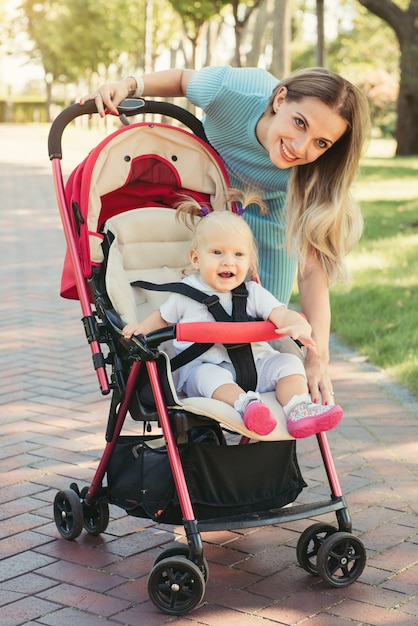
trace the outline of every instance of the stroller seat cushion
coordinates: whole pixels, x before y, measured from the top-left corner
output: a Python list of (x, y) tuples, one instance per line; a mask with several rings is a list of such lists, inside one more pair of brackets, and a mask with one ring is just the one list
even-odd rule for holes
[(115, 309), (126, 323), (139, 321), (161, 305), (170, 294), (154, 292), (131, 286), (132, 282), (139, 280), (160, 283), (181, 280), (185, 268), (188, 264), (188, 243), (191, 238), (191, 230), (176, 219), (174, 210), (160, 207), (135, 209), (115, 216), (107, 221), (104, 232), (111, 232), (114, 238), (108, 254), (106, 277), (106, 290)]
[(215, 420), (228, 429), (254, 440), (263, 441), (273, 441), (292, 440), (293, 438), (288, 432), (286, 425), (286, 419), (282, 409), (275, 396), (274, 392), (269, 392), (260, 395), (262, 402), (268, 405), (272, 413), (277, 421), (277, 425), (272, 432), (267, 435), (261, 435), (248, 430), (245, 426), (241, 416), (233, 407), (221, 401), (217, 400), (200, 397), (179, 398), (179, 406), (184, 410), (197, 415), (202, 415)]
[(272, 432), (267, 435), (261, 435), (248, 430), (245, 426), (240, 413), (231, 406), (224, 402), (210, 398), (202, 397), (186, 397), (176, 391), (176, 378), (177, 372), (172, 372), (170, 366), (170, 357), (167, 349), (160, 351), (160, 357), (164, 366), (159, 369), (160, 377), (165, 376), (165, 382), (171, 396), (168, 404), (171, 409), (178, 409), (199, 416), (207, 417), (214, 420), (227, 429), (253, 440), (262, 441), (282, 441), (295, 439), (288, 433), (284, 412), (277, 400), (274, 392), (261, 393), (260, 398), (270, 409), (277, 421), (277, 425)]

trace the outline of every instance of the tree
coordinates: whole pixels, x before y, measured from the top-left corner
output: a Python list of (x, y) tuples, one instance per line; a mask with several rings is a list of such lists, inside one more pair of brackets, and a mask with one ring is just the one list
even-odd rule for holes
[(325, 41), (324, 18), (324, 0), (316, 0), (317, 26), (317, 36), (316, 59), (316, 64), (319, 66), (325, 66)]
[(274, 5), (272, 25), (272, 60), (270, 68), (271, 73), (280, 78), (289, 74), (291, 67), (291, 31), (292, 9), (292, 0), (274, 0)]
[(197, 52), (201, 39), (202, 34), (207, 26), (208, 21), (220, 12), (222, 8), (227, 2), (227, 0), (196, 0), (191, 3), (190, 0), (170, 0), (170, 3), (181, 19), (186, 36), (192, 45), (192, 55), (185, 55), (187, 65), (191, 68), (195, 68), (197, 64)]
[(135, 60), (135, 68), (142, 62), (144, 55), (144, 43), (143, 28), (145, 12), (145, 5), (138, 7), (120, 0), (103, 0), (99, 3), (83, 0), (23, 0), (21, 4), (22, 13), (20, 27), (27, 32), (32, 43), (30, 58), (38, 62), (44, 68), (47, 95), (46, 102), (48, 114), (51, 101), (52, 85), (58, 81), (64, 82), (78, 81), (83, 76), (88, 87), (94, 73), (99, 73), (102, 79), (106, 79), (110, 66), (122, 68), (129, 63), (130, 71)]
[(405, 1), (400, 0), (397, 4), (391, 0), (358, 0), (360, 4), (391, 26), (395, 32), (400, 48), (400, 83), (397, 107), (397, 121), (396, 134), (397, 144), (396, 155), (418, 155), (418, 126), (416, 122), (418, 118), (418, 78), (417, 74), (418, 56), (418, 0), (410, 0), (407, 7)]
[(241, 50), (242, 60), (246, 66), (255, 67), (259, 65), (261, 56), (263, 65), (275, 76), (282, 77), (289, 74), (291, 67), (291, 36), (292, 0), (263, 0), (252, 14), (246, 25), (244, 45), (245, 57)]
[(258, 8), (262, 1), (263, 0), (248, 0), (245, 2), (240, 2), (240, 0), (230, 0), (229, 4), (231, 7), (234, 20), (235, 46), (232, 62), (234, 66), (239, 67), (246, 64), (244, 63), (242, 57), (242, 41), (245, 28), (254, 10)]

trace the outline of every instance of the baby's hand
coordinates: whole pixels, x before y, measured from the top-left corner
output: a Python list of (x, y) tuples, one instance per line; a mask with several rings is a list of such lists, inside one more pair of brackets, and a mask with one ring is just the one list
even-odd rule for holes
[(137, 323), (129, 323), (123, 328), (122, 333), (123, 337), (127, 339), (129, 339), (134, 335), (142, 335), (143, 333), (141, 325)]
[(306, 324), (300, 325), (295, 325), (289, 326), (282, 328), (277, 328), (275, 332), (280, 335), (286, 335), (292, 337), (292, 339), (300, 341), (303, 345), (317, 353), (317, 347), (315, 342), (310, 335), (310, 330), (308, 330), (309, 334), (307, 332)]

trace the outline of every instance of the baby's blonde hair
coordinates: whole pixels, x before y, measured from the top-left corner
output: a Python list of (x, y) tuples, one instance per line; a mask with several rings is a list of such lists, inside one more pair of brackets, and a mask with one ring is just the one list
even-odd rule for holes
[[(201, 206), (194, 198), (186, 196), (184, 200), (177, 205), (176, 212), (176, 217), (181, 220), (194, 232), (190, 244), (190, 250), (197, 250), (199, 247), (200, 239), (205, 229), (205, 225), (215, 225), (219, 230), (223, 229), (229, 233), (234, 232), (239, 239), (247, 239), (250, 264), (249, 274), (248, 278), (257, 278), (258, 274), (258, 250), (257, 243), (251, 230), (247, 223), (242, 216), (241, 212), (236, 212), (227, 209), (223, 210), (211, 211), (207, 208)], [(264, 203), (260, 199), (255, 193), (243, 192), (231, 188), (228, 202), (241, 202), (243, 209), (251, 203), (259, 204), (262, 214), (266, 211)]]

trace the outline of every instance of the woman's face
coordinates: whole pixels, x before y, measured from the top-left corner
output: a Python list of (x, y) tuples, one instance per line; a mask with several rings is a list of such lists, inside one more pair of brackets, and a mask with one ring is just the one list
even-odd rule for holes
[(276, 115), (263, 116), (257, 126), (256, 133), (258, 139), (268, 152), (271, 160), (277, 167), (284, 169), (313, 162), (333, 146), (336, 141), (344, 134), (347, 128), (347, 122), (337, 113), (316, 97), (307, 97), (297, 102), (286, 100), (287, 88), (282, 86), (277, 92), (273, 106)]

